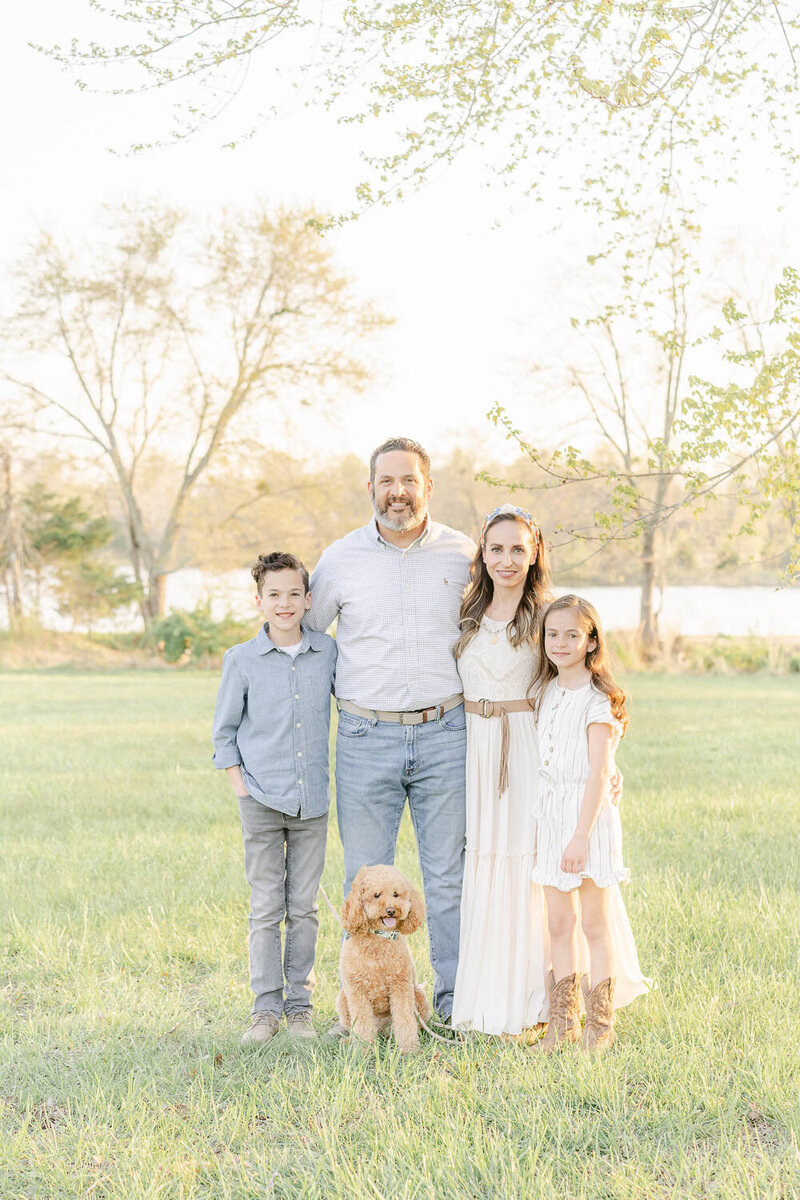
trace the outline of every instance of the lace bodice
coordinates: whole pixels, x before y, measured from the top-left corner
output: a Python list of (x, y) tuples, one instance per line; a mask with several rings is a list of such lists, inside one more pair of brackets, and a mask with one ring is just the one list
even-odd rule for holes
[(529, 645), (513, 648), (506, 634), (506, 623), (492, 620), (484, 616), (479, 630), (458, 661), (458, 667), (462, 682), (465, 698), (472, 701), (483, 699), (508, 700), (525, 698), (538, 662), (538, 651)]

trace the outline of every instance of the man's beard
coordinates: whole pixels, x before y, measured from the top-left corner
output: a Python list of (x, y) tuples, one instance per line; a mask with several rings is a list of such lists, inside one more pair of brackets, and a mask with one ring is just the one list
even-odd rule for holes
[(388, 496), (382, 509), (377, 500), (373, 500), (373, 507), (376, 520), (382, 525), (393, 532), (404, 532), (423, 523), (427, 513), (425, 498), (421, 496), (416, 502), (408, 501), (408, 507), (405, 513), (395, 514), (389, 512), (390, 505), (397, 502), (398, 497)]

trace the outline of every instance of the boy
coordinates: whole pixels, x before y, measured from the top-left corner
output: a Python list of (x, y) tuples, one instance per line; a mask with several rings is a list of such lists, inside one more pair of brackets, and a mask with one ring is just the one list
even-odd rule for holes
[[(257, 584), (256, 606), (266, 619), (255, 638), (230, 648), (225, 654), (213, 725), (214, 765), (226, 771), (240, 803), (246, 876), (251, 889), (249, 936), (251, 986), (255, 997), (249, 1028), (243, 1034), (242, 1044), (268, 1042), (278, 1031), (283, 1013), (290, 1033), (303, 1038), (317, 1037), (312, 1022), (313, 968), (318, 928), (315, 900), (324, 864), (328, 814), (328, 741), (331, 692), (335, 674), (336, 644), (329, 635), (301, 630), (301, 619), (311, 604), (308, 571), (290, 554), (276, 552), (260, 556), (250, 571)], [(280, 923), (285, 918), (285, 941), (282, 965)]]

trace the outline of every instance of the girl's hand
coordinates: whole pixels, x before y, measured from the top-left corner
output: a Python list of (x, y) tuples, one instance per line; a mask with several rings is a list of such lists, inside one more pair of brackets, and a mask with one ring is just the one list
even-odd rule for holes
[(575, 834), (564, 851), (561, 862), (561, 871), (570, 874), (579, 874), (585, 867), (588, 855), (588, 839)]
[(618, 806), (622, 800), (623, 782), (623, 777), (618, 767), (610, 779), (609, 790), (609, 797), (613, 805)]

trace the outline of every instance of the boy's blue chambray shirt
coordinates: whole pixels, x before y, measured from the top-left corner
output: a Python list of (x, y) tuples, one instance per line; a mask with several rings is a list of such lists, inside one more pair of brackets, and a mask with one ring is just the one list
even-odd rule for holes
[(222, 675), (213, 722), (214, 764), (219, 770), (240, 764), (244, 783), (251, 797), (284, 814), (309, 818), (323, 815), (329, 809), (328, 756), (331, 691), (335, 673), (337, 649), (335, 641), (326, 634), (303, 630), (301, 649), (293, 659), (270, 640), (266, 623), (254, 638), (232, 647), (224, 654)]

